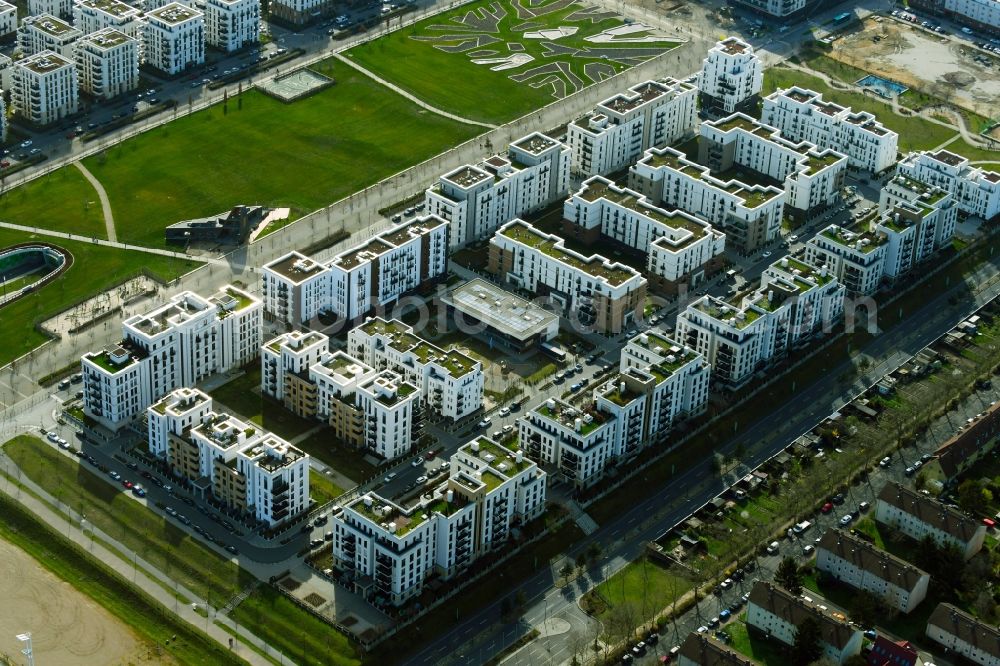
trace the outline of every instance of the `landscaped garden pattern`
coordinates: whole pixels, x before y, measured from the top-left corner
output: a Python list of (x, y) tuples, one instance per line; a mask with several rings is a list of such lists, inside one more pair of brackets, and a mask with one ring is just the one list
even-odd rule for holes
[(530, 0), (484, 0), (425, 20), (349, 50), (348, 57), (433, 106), (478, 121), (503, 123), (672, 49), (680, 44), (640, 23), (624, 23), (615, 12), (569, 0), (534, 1)]

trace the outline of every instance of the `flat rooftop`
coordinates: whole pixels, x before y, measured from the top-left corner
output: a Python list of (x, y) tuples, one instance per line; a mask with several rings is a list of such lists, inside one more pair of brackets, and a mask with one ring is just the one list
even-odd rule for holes
[(749, 45), (736, 38), (731, 37), (719, 43), (717, 47), (724, 52), (731, 55), (741, 54), (752, 51)]
[(327, 269), (318, 262), (297, 252), (292, 252), (263, 267), (294, 283), (299, 284)]
[(510, 477), (536, 464), (522, 454), (520, 463), (517, 459), (517, 453), (497, 444), (487, 437), (480, 437), (462, 446), (459, 450), (469, 456), (477, 459), (504, 475)]
[(118, 0), (81, 0), (78, 4), (82, 7), (95, 9), (119, 18), (131, 16), (136, 16), (140, 13), (138, 9)]
[(112, 28), (107, 28), (87, 35), (80, 40), (82, 42), (91, 44), (100, 49), (109, 49), (120, 45), (127, 42), (136, 41), (121, 32)]
[(945, 150), (940, 150), (932, 154), (932, 157), (937, 160), (950, 166), (958, 166), (967, 160), (965, 158)]
[(70, 24), (56, 17), (47, 14), (43, 14), (35, 17), (31, 17), (30, 23), (26, 20), (27, 23), (39, 31), (54, 37), (71, 36), (75, 34), (82, 34), (79, 30), (75, 28)]
[(522, 341), (546, 331), (554, 322), (558, 323), (558, 315), (533, 304), (529, 301), (480, 278), (476, 278), (454, 289), (446, 296), (447, 302), (461, 312), (470, 315), (506, 335)]
[(16, 65), (23, 67), (38, 74), (46, 74), (65, 67), (76, 67), (73, 63), (59, 55), (51, 51), (47, 50), (19, 61)]
[(557, 144), (558, 142), (541, 133), (534, 133), (511, 144), (518, 149), (533, 155), (539, 155)]
[(410, 327), (396, 320), (387, 321), (380, 318), (372, 318), (357, 328), (369, 335), (381, 334), (389, 338), (386, 345), (401, 353), (411, 353), (422, 363), (434, 362), (441, 366), (452, 376), (458, 378), (470, 372), (478, 366), (478, 362), (456, 350), (445, 350), (415, 335)]
[(160, 21), (172, 25), (176, 25), (204, 15), (201, 12), (181, 4), (174, 2), (158, 9), (151, 11), (146, 15), (154, 17)]
[(337, 379), (339, 383), (343, 384), (356, 379), (368, 373), (374, 372), (373, 368), (342, 351), (338, 351), (325, 360), (312, 366), (312, 370)]
[(484, 181), (493, 179), (492, 175), (473, 166), (466, 165), (449, 173), (441, 178), (463, 189), (472, 187)]
[(581, 421), (578, 433), (581, 436), (586, 436), (611, 419), (613, 416), (594, 409), (585, 410), (574, 407), (560, 399), (551, 398), (536, 407), (533, 411), (543, 417), (572, 430), (576, 431), (576, 421)]

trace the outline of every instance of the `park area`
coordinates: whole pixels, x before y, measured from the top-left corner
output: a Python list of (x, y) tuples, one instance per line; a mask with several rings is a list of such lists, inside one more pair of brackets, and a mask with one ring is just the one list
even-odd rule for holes
[(617, 12), (568, 0), (533, 1), (529, 0), (485, 0), (428, 18), (351, 49), (345, 54), (363, 67), (436, 107), (480, 122), (503, 123), (514, 119), (679, 46), (678, 42), (641, 23), (625, 22)]

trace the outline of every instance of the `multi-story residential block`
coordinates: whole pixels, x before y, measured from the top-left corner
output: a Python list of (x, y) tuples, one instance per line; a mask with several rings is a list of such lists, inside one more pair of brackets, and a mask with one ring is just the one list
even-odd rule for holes
[(476, 559), (509, 543), (511, 528), (540, 516), (544, 509), (546, 493), (546, 475), (520, 451), (511, 451), (485, 438), (480, 438), (460, 448), (450, 461), (449, 478), (444, 481), (429, 480), (420, 491), (395, 500), (369, 493), (346, 505), (343, 512), (333, 518), (333, 557), (335, 566), (355, 582), (355, 589), (369, 597), (398, 605), (420, 594), (431, 578), (450, 579), (466, 570)]
[(816, 568), (837, 580), (859, 590), (867, 591), (880, 600), (887, 607), (903, 613), (910, 613), (926, 598), (930, 577), (928, 573), (858, 537), (838, 529), (830, 529), (823, 534), (816, 550)]
[(647, 291), (647, 280), (631, 267), (611, 261), (597, 254), (587, 257), (566, 248), (561, 237), (542, 232), (524, 221), (515, 220), (502, 227), (490, 242), (488, 270), (504, 281), (534, 294), (544, 296), (563, 313), (576, 318), (583, 326), (590, 326), (599, 332), (621, 333), (641, 314)]
[(879, 123), (873, 114), (864, 111), (854, 112), (851, 108), (824, 101), (821, 93), (797, 87), (777, 90), (763, 99), (761, 122), (778, 129), (784, 137), (792, 141), (808, 141), (823, 149), (832, 149), (846, 155), (852, 167), (880, 174), (895, 165), (897, 157), (898, 134)]
[(622, 454), (618, 428), (613, 415), (599, 410), (592, 404), (577, 408), (557, 398), (549, 398), (546, 402), (528, 411), (518, 422), (520, 445), (528, 457), (541, 464), (553, 465), (564, 480), (578, 487), (587, 487), (599, 480), (609, 466)]
[(836, 203), (839, 199), (847, 165), (847, 156), (834, 150), (817, 148), (814, 144), (804, 141), (796, 143), (783, 138), (776, 129), (762, 124), (743, 114), (735, 114), (714, 122), (703, 122), (700, 127), (699, 162), (709, 167), (720, 179), (727, 180), (726, 172), (735, 168), (749, 170), (781, 184), (785, 192), (785, 205), (791, 215), (803, 216)]
[(356, 386), (357, 406), (363, 414), (366, 446), (382, 459), (391, 460), (407, 453), (412, 449), (420, 423), (415, 421), (419, 414), (420, 394), (418, 387), (405, 380), (402, 375), (391, 370), (384, 370)]
[(320, 362), (329, 352), (329, 337), (314, 331), (300, 331), (296, 330), (281, 335), (265, 343), (261, 348), (261, 393), (284, 403), (287, 408), (301, 416), (301, 410), (294, 408), (295, 400), (290, 404), (284, 401), (286, 394), (297, 394), (297, 384), (304, 379), (309, 382), (310, 369), (313, 365)]
[(928, 151), (914, 152), (907, 154), (897, 167), (897, 173), (932, 186), (936, 186), (951, 193), (955, 204), (964, 212), (991, 221), (1000, 215), (1000, 173), (972, 166), (968, 159), (943, 149), (933, 153)]
[(144, 56), (146, 64), (168, 75), (176, 75), (191, 66), (205, 63), (205, 19), (203, 13), (193, 8), (178, 2), (173, 2), (146, 13), (144, 32)]
[(36, 125), (49, 125), (77, 112), (79, 103), (77, 70), (73, 62), (52, 51), (44, 51), (18, 61), (13, 68), (11, 99), (13, 112), (25, 120)]
[(755, 112), (763, 85), (763, 65), (748, 43), (737, 37), (730, 37), (719, 42), (709, 50), (698, 75), (697, 88), (700, 92), (700, 104), (703, 111), (714, 116), (728, 115), (738, 112)]
[(143, 37), (143, 31), (140, 10), (120, 0), (77, 0), (73, 8), (74, 25), (86, 35), (108, 28), (113, 28), (140, 42)]
[(123, 321), (123, 340), (117, 347), (82, 356), (85, 413), (108, 429), (118, 430), (160, 397), (182, 386), (191, 386), (212, 374), (240, 367), (256, 357), (260, 343), (260, 323), (262, 306), (259, 300), (233, 286), (227, 286), (208, 299), (188, 291), (173, 296), (169, 302), (146, 314), (135, 315)]
[(327, 266), (330, 280), (328, 309), (341, 318), (352, 321), (394, 302), (402, 296), (419, 288), (423, 288), (444, 277), (447, 271), (448, 245), (448, 223), (435, 216), (428, 216), (396, 227), (334, 257)]
[(704, 279), (706, 272), (721, 266), (721, 256), (725, 248), (725, 235), (700, 219), (679, 211), (670, 212), (654, 206), (637, 192), (618, 186), (602, 176), (594, 176), (584, 182), (580, 189), (565, 201), (563, 215), (563, 229), (567, 237), (589, 243), (610, 241), (647, 254), (647, 278), (654, 287), (673, 294), (681, 284), (695, 285)]
[(981, 550), (985, 538), (986, 526), (977, 520), (929, 496), (923, 495), (896, 482), (887, 482), (881, 490), (876, 503), (875, 519), (917, 541), (929, 536), (942, 545), (954, 545), (961, 551), (966, 560)]
[[(364, 429), (364, 413), (358, 406), (357, 391), (359, 386), (377, 374), (374, 368), (342, 351), (326, 355), (309, 369), (309, 377), (315, 388), (316, 414), (302, 414), (306, 416), (314, 416), (327, 422), (333, 432), (334, 437), (348, 445), (357, 448), (368, 447), (373, 449), (384, 448), (373, 439), (366, 439), (366, 436), (378, 434)], [(416, 432), (420, 415), (415, 409), (412, 414), (411, 432)]]
[(397, 320), (386, 321), (380, 318), (370, 318), (364, 323), (348, 332), (348, 350), (351, 355), (378, 370), (390, 369), (401, 374), (403, 378), (419, 389), (423, 403), (437, 414), (453, 421), (464, 419), (481, 409), (484, 389), (484, 377), (481, 363), (455, 350), (444, 350), (416, 336), (411, 327)]
[(7, 90), (13, 90), (13, 81), (14, 63), (12, 59), (6, 55), (0, 54), (0, 88)]
[(691, 632), (681, 645), (677, 657), (678, 666), (752, 666), (755, 662), (710, 635)]
[(570, 152), (567, 146), (536, 131), (510, 144), (506, 156), (495, 155), (476, 165), (465, 165), (440, 177), (438, 182), (425, 191), (426, 211), (449, 222), (450, 248), (459, 248), (471, 241), (488, 239), (499, 226), (544, 206), (566, 195), (569, 188)]
[(844, 620), (835, 617), (816, 605), (798, 597), (769, 582), (757, 581), (751, 590), (747, 608), (746, 625), (752, 631), (756, 631), (789, 646), (793, 646), (798, 628), (807, 617), (813, 619), (820, 626), (822, 656), (837, 664), (843, 664), (851, 657), (859, 654), (862, 646), (862, 632)]
[(265, 317), (295, 326), (310, 320), (329, 307), (330, 280), (327, 268), (322, 264), (296, 251), (292, 251), (263, 266), (261, 272), (262, 294)]
[(884, 636), (878, 635), (875, 640), (868, 655), (866, 662), (868, 666), (918, 666), (921, 662), (916, 647), (907, 641), (893, 641)]
[(588, 176), (609, 174), (625, 168), (636, 161), (647, 148), (674, 143), (694, 132), (697, 118), (697, 89), (691, 83), (667, 77), (661, 80), (641, 83), (600, 103), (594, 111), (570, 123), (567, 129), (567, 138), (572, 154), (572, 167), (575, 172)]
[(333, 9), (335, 5), (333, 0), (274, 0), (269, 6), (270, 16), (283, 22), (296, 26), (304, 25), (313, 21), (318, 17), (328, 15)]
[(650, 432), (653, 439), (657, 439), (656, 434), (661, 428), (668, 432), (674, 423), (702, 414), (707, 406), (710, 373), (710, 366), (700, 354), (651, 328), (629, 339), (621, 352), (619, 371), (623, 373), (639, 370), (653, 376), (656, 380), (653, 409), (649, 410)]
[(111, 99), (135, 89), (139, 84), (139, 42), (114, 28), (106, 28), (90, 34), (77, 41), (75, 55), (78, 71), (78, 77), (81, 90), (96, 98)]
[(670, 148), (650, 149), (629, 172), (629, 187), (648, 197), (656, 204), (679, 209), (709, 221), (713, 225), (725, 231), (727, 242), (744, 251), (753, 252), (779, 237), (786, 193), (773, 185), (745, 184), (736, 179), (723, 181), (711, 175), (709, 169), (685, 158), (682, 152)]
[(206, 40), (208, 44), (226, 52), (231, 52), (249, 45), (258, 44), (260, 36), (261, 0), (205, 0), (204, 7)]
[(994, 0), (915, 0), (912, 6), (916, 10), (928, 11), (945, 15), (962, 24), (970, 26), (976, 30), (992, 34), (1000, 34), (1000, 5)]
[[(805, 244), (805, 261), (811, 265), (824, 268), (841, 282), (851, 295), (871, 295), (877, 290), (884, 274), (887, 242), (886, 236), (869, 231), (859, 232), (849, 231), (837, 225), (830, 225), (817, 234)], [(875, 215), (859, 223), (859, 228), (865, 228)]]
[(945, 482), (951, 482), (967, 471), (980, 463), (986, 455), (992, 452), (1000, 441), (1000, 402), (996, 402), (983, 413), (972, 419), (971, 423), (967, 422), (962, 429), (935, 451), (932, 460), (925, 464), (928, 474), (933, 474), (932, 478), (940, 479)]
[(786, 257), (769, 267), (762, 276), (761, 287), (740, 302), (730, 302), (708, 295), (699, 298), (678, 315), (676, 336), (680, 342), (703, 355), (711, 365), (715, 378), (728, 387), (741, 387), (761, 368), (830, 329), (832, 321), (843, 312), (845, 289), (826, 269), (815, 269), (794, 258)]
[(951, 194), (944, 190), (915, 181), (904, 176), (896, 176), (883, 187), (880, 197), (880, 208), (882, 215), (874, 225), (874, 231), (886, 237), (886, 255), (884, 273), (887, 278), (898, 278), (929, 259), (941, 249), (950, 246), (957, 218), (958, 207), (953, 204)]
[(16, 33), (18, 26), (17, 7), (13, 4), (0, 0), (0, 40), (2, 40), (15, 33)]
[(176, 477), (186, 479), (197, 496), (213, 500), (230, 509), (236, 509), (248, 520), (271, 527), (281, 524), (309, 508), (309, 456), (279, 437), (230, 415), (213, 411), (211, 398), (197, 389), (179, 388), (146, 409), (149, 451), (167, 463)]
[(64, 20), (71, 20), (73, 16), (73, 0), (28, 0), (27, 5), (27, 15), (31, 16), (47, 14), (57, 17)]
[(25, 17), (18, 31), (18, 46), (23, 55), (29, 56), (46, 51), (52, 51), (67, 59), (72, 58), (76, 40), (83, 36), (82, 32), (69, 23), (49, 14)]
[(926, 627), (926, 635), (953, 654), (960, 655), (971, 662), (985, 666), (1000, 666), (1000, 630), (996, 625), (981, 621), (950, 604), (941, 602), (937, 606), (928, 619)]

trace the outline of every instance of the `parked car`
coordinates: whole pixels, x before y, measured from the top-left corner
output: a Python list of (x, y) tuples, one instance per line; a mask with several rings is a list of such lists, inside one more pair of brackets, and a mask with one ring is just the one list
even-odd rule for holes
[(839, 524), (842, 526), (846, 526), (850, 524), (854, 520), (854, 516), (851, 514), (846, 514), (840, 519)]
[(767, 554), (772, 555), (776, 554), (779, 550), (780, 547), (778, 541), (773, 541), (767, 546), (766, 550)]
[(888, 455), (880, 461), (879, 466), (882, 468), (887, 468), (891, 463), (891, 459)]
[(509, 416), (510, 412), (510, 410), (508, 407), (504, 407), (499, 410), (498, 409), (498, 414), (500, 417), (504, 417)]
[(415, 467), (419, 467), (424, 462), (424, 458), (419, 456), (412, 461), (411, 462), (411, 466)]

